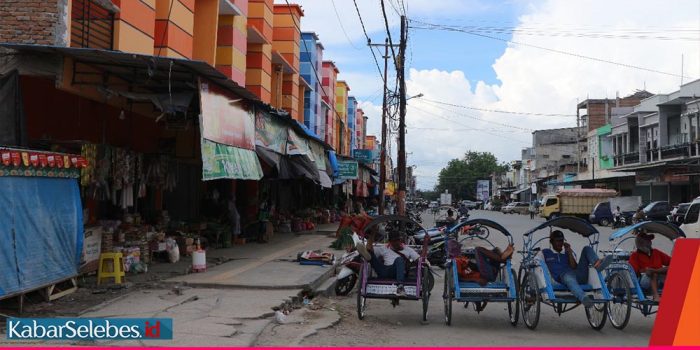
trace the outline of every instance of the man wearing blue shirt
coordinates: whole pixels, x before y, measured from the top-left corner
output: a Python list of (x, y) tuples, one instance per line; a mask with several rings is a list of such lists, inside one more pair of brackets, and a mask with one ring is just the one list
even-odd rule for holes
[(588, 283), (588, 269), (591, 264), (597, 271), (602, 271), (613, 261), (612, 256), (607, 256), (601, 260), (591, 246), (587, 246), (582, 249), (580, 258), (577, 264), (571, 245), (565, 242), (563, 231), (555, 230), (550, 233), (550, 243), (553, 249), (544, 249), (542, 252), (542, 257), (547, 265), (551, 275), (554, 280), (567, 286), (569, 289), (585, 307), (589, 307), (593, 306), (593, 299), (585, 293), (579, 285)]

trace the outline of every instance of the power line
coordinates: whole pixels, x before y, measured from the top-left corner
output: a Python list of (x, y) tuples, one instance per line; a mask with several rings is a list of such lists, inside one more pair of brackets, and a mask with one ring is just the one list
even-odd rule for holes
[(576, 117), (576, 114), (567, 114), (547, 113), (525, 112), (509, 111), (493, 109), (489, 109), (469, 106), (459, 105), (446, 102), (433, 100), (422, 98), (423, 101), (426, 101), (444, 105), (466, 109), (484, 111), (489, 112), (500, 113), (521, 115), (540, 116), (563, 117)]
[(418, 29), (441, 30), (465, 33), (471, 35), (505, 42), (517, 45), (525, 46), (551, 52), (590, 60), (639, 70), (671, 76), (675, 77), (690, 78), (681, 74), (670, 73), (634, 65), (623, 63), (613, 61), (584, 55), (553, 49), (531, 44), (524, 43), (477, 33), (437, 24), (426, 23), (421, 21), (411, 20), (417, 23), (429, 26), (430, 27), (412, 27)]
[[(353, 0), (357, 13), (359, 19), (361, 24), (362, 29), (367, 40), (368, 45), (371, 44), (371, 40), (368, 35), (365, 26), (356, 0)], [(383, 80), (382, 74), (383, 76), (383, 74), (372, 46), (368, 46), (371, 52), (373, 57), (380, 76), (380, 79)]]
[[(505, 127), (522, 130), (530, 132), (534, 130), (517, 126), (501, 123), (496, 122), (464, 114), (458, 113), (454, 111), (445, 108), (438, 105), (434, 105), (427, 101), (421, 101), (426, 103), (430, 103), (431, 106), (437, 108), (447, 111), (456, 115), (465, 117), (500, 126)], [(434, 114), (419, 108), (414, 105), (411, 105), (412, 107), (429, 114), (440, 117), (438, 114)], [(466, 127), (472, 127), (469, 125), (462, 125)], [(447, 119), (451, 121), (453, 120)]]
[(385, 7), (384, 0), (381, 0), (380, 2), (386, 30), (387, 32), (388, 37), (393, 59), (395, 67), (398, 69), (398, 65), (396, 59), (396, 55), (394, 50), (392, 38), (388, 23), (388, 16), (387, 18)]
[[(340, 17), (335, 4), (334, 0), (331, 0), (338, 22), (347, 40), (354, 49), (358, 50), (362, 49), (354, 45), (347, 33), (342, 23), (341, 17)], [(287, 4), (289, 4), (290, 3), (286, 0)]]

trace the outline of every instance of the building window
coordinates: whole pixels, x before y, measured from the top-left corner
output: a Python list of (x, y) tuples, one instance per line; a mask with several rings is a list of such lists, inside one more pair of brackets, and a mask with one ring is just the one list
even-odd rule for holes
[(71, 19), (71, 47), (88, 48), (113, 50), (113, 39), (114, 15), (106, 9), (99, 5), (94, 0), (75, 0), (72, 2)]

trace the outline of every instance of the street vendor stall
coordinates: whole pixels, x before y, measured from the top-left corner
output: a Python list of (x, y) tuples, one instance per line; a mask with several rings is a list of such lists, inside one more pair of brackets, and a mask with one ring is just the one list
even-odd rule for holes
[(20, 308), (23, 294), (46, 287), (46, 298), (51, 299), (54, 284), (71, 279), (77, 276), (83, 248), (83, 227), (82, 210), (78, 182), (81, 168), (87, 165), (83, 157), (75, 155), (16, 149), (0, 148), (1, 161), (0, 166), (0, 245), (0, 300), (20, 295)]

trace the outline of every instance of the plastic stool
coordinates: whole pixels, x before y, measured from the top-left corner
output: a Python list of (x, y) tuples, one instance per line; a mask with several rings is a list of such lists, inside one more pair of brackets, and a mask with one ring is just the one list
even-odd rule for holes
[[(114, 284), (122, 284), (122, 279), (125, 275), (124, 267), (123, 262), (123, 257), (122, 253), (101, 253), (99, 259), (99, 264), (97, 282), (98, 286), (100, 284), (103, 278), (114, 278)], [(111, 264), (111, 271), (107, 271), (105, 268)]]

